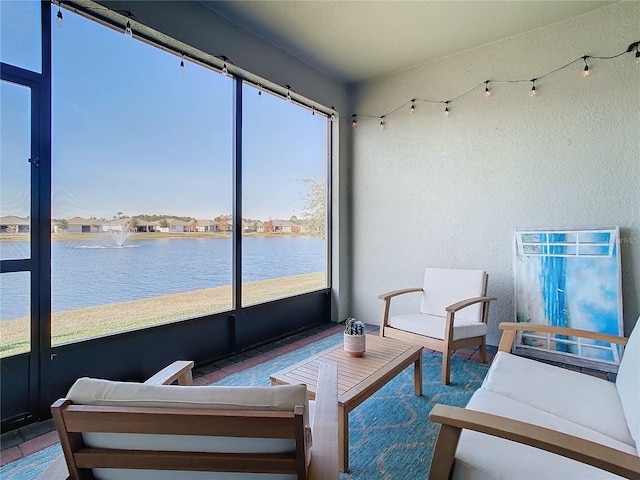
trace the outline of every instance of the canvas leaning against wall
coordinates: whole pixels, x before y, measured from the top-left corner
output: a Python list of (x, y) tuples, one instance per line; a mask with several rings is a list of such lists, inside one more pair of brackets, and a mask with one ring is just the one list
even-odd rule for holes
[[(619, 227), (580, 229), (515, 229), (515, 244), (514, 267), (516, 321), (574, 328), (616, 335), (623, 335), (620, 246)], [(586, 366), (598, 366), (604, 370), (615, 371), (620, 359), (621, 352), (617, 346), (608, 343), (558, 335), (548, 335), (525, 332), (516, 339), (515, 349), (524, 355), (555, 360)]]

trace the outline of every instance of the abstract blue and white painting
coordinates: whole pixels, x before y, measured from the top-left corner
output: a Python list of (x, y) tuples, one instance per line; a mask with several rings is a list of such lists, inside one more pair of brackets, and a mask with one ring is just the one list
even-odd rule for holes
[[(594, 229), (516, 229), (514, 271), (516, 306), (516, 321), (567, 327), (617, 335), (622, 335), (621, 267), (619, 249), (619, 227), (609, 227)], [(519, 337), (519, 347), (552, 351), (559, 354), (569, 354), (597, 361), (617, 364), (619, 360), (619, 350), (608, 343), (556, 336), (525, 334)]]

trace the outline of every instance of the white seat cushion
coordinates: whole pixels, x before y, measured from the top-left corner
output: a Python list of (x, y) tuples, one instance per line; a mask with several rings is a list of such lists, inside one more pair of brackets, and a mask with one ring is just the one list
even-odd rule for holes
[(640, 318), (636, 321), (636, 325), (631, 333), (620, 364), (616, 381), (616, 385), (629, 430), (637, 445), (640, 444), (640, 324)]
[[(395, 315), (390, 317), (388, 324), (394, 328), (415, 333), (425, 336), (444, 340), (444, 334), (446, 318), (439, 316), (423, 314), (417, 313), (418, 314)], [(482, 322), (460, 318), (456, 315), (454, 322), (453, 340), (483, 336), (487, 334), (487, 326)]]
[[(456, 453), (453, 475), (454, 480), (484, 479), (525, 480), (550, 480), (569, 479), (592, 480), (618, 479), (623, 478), (591, 466), (532, 447), (471, 431), (463, 430)], [(548, 428), (602, 444), (634, 455), (638, 453), (635, 448), (580, 425), (485, 389), (481, 389), (475, 392), (466, 408), (507, 417)]]
[(616, 385), (609, 381), (503, 352), (498, 352), (494, 359), (481, 388), (504, 396), (598, 432), (631, 446), (635, 447), (635, 443), (628, 429)]

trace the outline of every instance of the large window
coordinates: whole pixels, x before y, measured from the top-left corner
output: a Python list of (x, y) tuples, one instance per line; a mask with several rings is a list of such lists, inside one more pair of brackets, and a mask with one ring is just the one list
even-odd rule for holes
[(193, 63), (180, 67), (181, 58), (65, 10), (63, 29), (52, 29), (52, 132), (52, 340), (53, 344), (214, 313), (232, 308), (232, 232), (221, 218), (232, 209), (233, 79)]
[[(242, 166), (242, 179), (234, 179), (234, 85), (240, 80), (188, 61), (75, 14), (64, 12), (64, 29), (52, 29), (52, 267), (51, 290), (53, 344), (232, 310), (234, 306), (233, 263), (233, 225), (241, 221), (242, 246), (239, 264), (242, 307), (324, 288), (328, 285), (326, 227), (327, 116), (244, 83), (242, 99), (242, 155), (235, 158)], [(232, 218), (234, 182), (239, 181), (242, 195), (240, 220)]]
[(30, 350), (30, 285), (29, 260), (31, 256), (31, 165), (29, 161), (31, 154), (31, 88), (3, 80), (0, 83), (0, 155), (1, 159), (0, 168), (0, 261), (3, 265), (17, 263), (16, 268), (4, 268), (0, 276), (0, 357), (26, 352)]
[(242, 201), (243, 215), (242, 304), (249, 305), (327, 287), (326, 200), (327, 121), (326, 117), (245, 84), (243, 92), (243, 150)]

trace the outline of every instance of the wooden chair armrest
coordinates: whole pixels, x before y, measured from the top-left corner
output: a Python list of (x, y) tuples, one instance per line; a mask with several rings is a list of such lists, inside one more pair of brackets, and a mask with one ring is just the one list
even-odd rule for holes
[(320, 362), (317, 384), (317, 390), (315, 398), (315, 408), (312, 435), (311, 461), (309, 467), (309, 480), (339, 480), (338, 453), (338, 397), (337, 364), (333, 362)]
[(144, 384), (153, 385), (167, 385), (172, 383), (177, 380), (179, 385), (193, 385), (192, 370), (194, 365), (194, 361), (176, 361), (174, 362), (157, 373), (144, 382)]
[(445, 308), (447, 312), (456, 312), (464, 308), (477, 303), (483, 303), (497, 300), (497, 297), (481, 296), (462, 300), (453, 304), (452, 304)]
[[(472, 430), (548, 451), (610, 472), (623, 477), (636, 479), (640, 478), (640, 457), (600, 444), (550, 429), (500, 416), (461, 408), (437, 404), (428, 415), (431, 421), (442, 424), (440, 433), (444, 439), (441, 443), (439, 435), (435, 448), (429, 480), (447, 478), (452, 467), (460, 431), (464, 429)], [(451, 445), (451, 438), (455, 436), (455, 445)]]
[(37, 480), (66, 480), (70, 479), (64, 455), (60, 455), (48, 468), (37, 477)]
[(408, 288), (387, 292), (379, 295), (378, 298), (382, 300), (388, 300), (392, 298), (393, 297), (404, 294), (423, 291), (423, 289), (419, 287), (415, 287), (413, 288)]
[(499, 351), (510, 352), (517, 331), (529, 331), (543, 333), (549, 333), (589, 339), (625, 346), (629, 340), (625, 337), (578, 329), (541, 324), (522, 322), (501, 322), (499, 327), (503, 332), (499, 347)]

